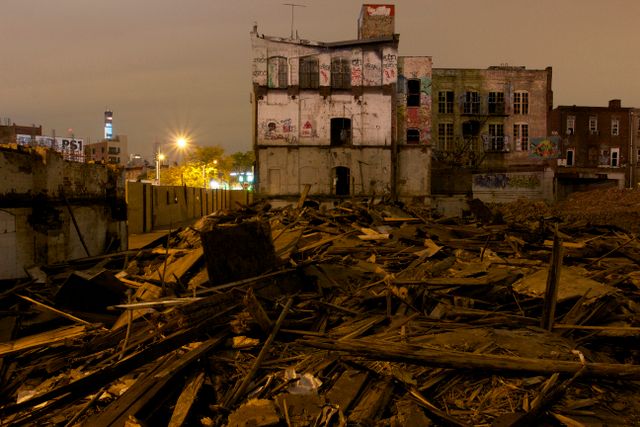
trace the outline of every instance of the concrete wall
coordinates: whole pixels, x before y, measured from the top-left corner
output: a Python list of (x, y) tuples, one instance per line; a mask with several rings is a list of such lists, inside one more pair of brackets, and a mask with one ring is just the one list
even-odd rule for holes
[(379, 147), (360, 148), (338, 147), (332, 148), (300, 147), (295, 150), (291, 150), (285, 147), (271, 147), (259, 149), (261, 165), (259, 178), (265, 192), (271, 195), (299, 195), (305, 184), (311, 184), (310, 195), (335, 195), (335, 167), (349, 167), (351, 180), (351, 194), (355, 195), (382, 194), (389, 194), (391, 176), (390, 161), (391, 152), (389, 148)]
[(507, 172), (501, 173), (495, 172), (481, 173), (473, 174), (472, 189), (474, 198), (478, 198), (484, 202), (499, 203), (508, 203), (522, 198), (533, 199), (538, 199), (550, 201), (554, 201), (554, 172), (551, 168), (539, 171), (521, 172)]
[(237, 203), (245, 205), (253, 202), (253, 193), (242, 190), (221, 190), (176, 186), (156, 186), (148, 183), (134, 182), (127, 182), (128, 229), (130, 234), (137, 234), (159, 229), (174, 227), (209, 214), (218, 210), (237, 209)]
[(44, 149), (17, 150), (0, 150), (0, 249), (10, 249), (11, 255), (3, 257), (0, 263), (0, 279), (25, 277), (24, 268), (34, 264), (49, 264), (87, 256), (72, 220), (73, 215), (91, 256), (103, 254), (107, 249), (114, 250), (126, 249), (127, 239), (123, 181), (119, 175), (105, 166), (64, 161), (59, 153)]

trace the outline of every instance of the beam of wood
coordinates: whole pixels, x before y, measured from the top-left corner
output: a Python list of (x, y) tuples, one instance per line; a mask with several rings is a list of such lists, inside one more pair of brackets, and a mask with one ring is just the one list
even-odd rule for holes
[(36, 305), (40, 307), (55, 313), (62, 316), (75, 322), (81, 323), (88, 326), (92, 325), (90, 322), (83, 320), (63, 311), (57, 309), (41, 302), (35, 300), (29, 297), (18, 294), (16, 296)]
[(183, 425), (196, 397), (204, 382), (205, 375), (204, 371), (201, 370), (188, 379), (178, 399), (170, 420), (168, 426), (171, 427), (179, 427)]
[(640, 379), (640, 365), (623, 364), (589, 363), (583, 364), (579, 362), (556, 360), (526, 358), (509, 356), (471, 353), (440, 349), (426, 348), (410, 344), (394, 343), (392, 347), (389, 343), (383, 345), (378, 342), (364, 339), (344, 340), (340, 341), (331, 339), (317, 338), (309, 338), (298, 342), (304, 345), (316, 348), (340, 351), (377, 360), (385, 360), (456, 369), (473, 369), (520, 372), (528, 372), (542, 374), (552, 374), (556, 372), (574, 374), (586, 366), (583, 376), (588, 377), (599, 377), (621, 379)]
[(562, 242), (559, 237), (558, 232), (558, 225), (556, 224), (553, 244), (552, 255), (548, 273), (544, 300), (543, 311), (541, 322), (541, 327), (549, 331), (552, 330), (555, 317), (555, 313), (556, 309), (562, 261)]
[(10, 354), (39, 347), (52, 345), (68, 339), (76, 338), (86, 335), (89, 328), (87, 326), (79, 325), (74, 325), (60, 328), (29, 336), (24, 337), (8, 342), (0, 343), (0, 358)]
[(293, 298), (290, 297), (287, 302), (275, 324), (271, 333), (265, 342), (259, 354), (256, 358), (251, 368), (242, 381), (234, 390), (229, 398), (225, 402), (224, 406), (228, 408), (232, 407), (239, 398), (244, 394), (252, 379), (258, 370), (263, 360), (266, 356), (290, 308), (293, 302)]

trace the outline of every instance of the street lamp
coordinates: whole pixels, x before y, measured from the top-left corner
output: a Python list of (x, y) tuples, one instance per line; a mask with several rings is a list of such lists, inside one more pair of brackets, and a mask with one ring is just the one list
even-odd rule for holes
[(157, 153), (156, 158), (156, 185), (160, 185), (160, 173), (161, 163), (166, 159), (165, 155), (161, 153)]

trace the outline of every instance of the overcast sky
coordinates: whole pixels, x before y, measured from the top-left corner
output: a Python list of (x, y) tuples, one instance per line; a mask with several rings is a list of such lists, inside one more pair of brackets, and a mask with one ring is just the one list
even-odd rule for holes
[[(66, 135), (70, 127), (76, 136), (98, 140), (103, 134), (103, 112), (107, 107), (114, 111), (114, 132), (129, 136), (129, 151), (151, 156), (154, 141), (169, 143), (171, 135), (184, 130), (191, 133), (195, 144), (223, 146), (228, 154), (251, 149), (250, 64), (250, 30), (256, 21), (260, 33), (273, 36), (289, 36), (291, 25), (291, 9), (282, 3), (299, 3), (307, 6), (295, 9), (295, 26), (301, 38), (320, 41), (355, 40), (361, 1), (344, 0), (2, 0), (0, 6), (2, 50), (0, 64), (0, 117), (25, 125), (43, 125), (44, 134)], [(623, 106), (640, 107), (639, 0), (397, 0), (396, 4), (396, 32), (400, 34), (400, 55), (432, 55), (435, 67), (480, 68), (506, 63), (536, 69), (553, 66), (554, 105), (607, 105), (608, 99), (621, 98)]]

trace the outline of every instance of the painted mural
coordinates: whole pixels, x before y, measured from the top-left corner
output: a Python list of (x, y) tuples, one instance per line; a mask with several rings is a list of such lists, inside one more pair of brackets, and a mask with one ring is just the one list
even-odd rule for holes
[(562, 139), (558, 136), (551, 136), (549, 137), (531, 138), (530, 142), (530, 146), (529, 157), (539, 159), (549, 159), (558, 158), (560, 153), (559, 152), (560, 140)]
[(262, 121), (259, 125), (259, 132), (263, 139), (269, 141), (284, 141), (290, 144), (295, 144), (299, 141), (297, 139), (296, 126), (292, 124), (292, 119), (287, 118), (285, 119), (269, 119)]

